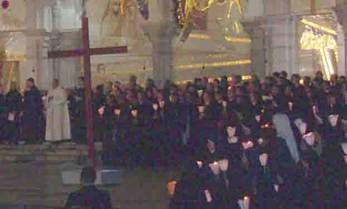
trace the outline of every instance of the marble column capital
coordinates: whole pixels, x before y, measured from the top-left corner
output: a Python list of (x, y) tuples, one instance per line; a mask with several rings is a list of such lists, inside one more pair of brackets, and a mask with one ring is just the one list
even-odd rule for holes
[(338, 22), (342, 25), (344, 25), (346, 21), (347, 7), (347, 3), (343, 4), (337, 5), (334, 9), (337, 19)]
[(265, 22), (262, 20), (255, 20), (251, 21), (241, 21), (241, 25), (242, 24), (245, 31), (249, 34), (251, 38), (254, 38), (260, 36), (262, 37), (264, 33), (265, 29)]

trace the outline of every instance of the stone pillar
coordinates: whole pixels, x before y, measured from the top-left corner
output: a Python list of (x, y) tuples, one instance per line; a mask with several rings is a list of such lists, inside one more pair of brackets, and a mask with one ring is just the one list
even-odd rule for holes
[[(146, 35), (149, 39), (152, 44), (153, 79), (154, 79), (157, 85), (161, 87), (165, 84), (166, 80), (170, 80), (172, 78), (173, 60), (174, 59), (173, 52), (173, 40), (177, 33), (177, 27), (173, 19), (172, 11), (173, 6), (171, 1), (151, 0), (150, 3), (150, 14), (152, 14), (148, 22), (144, 24), (143, 28)], [(155, 14), (155, 16), (152, 15)]]
[(258, 76), (260, 78), (264, 78), (266, 75), (266, 66), (265, 45), (265, 31), (263, 27), (262, 26), (262, 22), (260, 21), (253, 21), (249, 22), (243, 22), (244, 29), (246, 30), (250, 37), (252, 41), (251, 44), (251, 58), (252, 62), (251, 67), (251, 73)]
[(339, 60), (338, 58), (337, 73), (339, 75), (345, 75), (347, 74), (346, 71), (346, 39), (345, 35), (344, 28), (342, 25), (338, 24), (337, 27), (337, 36), (338, 52)]
[[(81, 29), (76, 29), (75, 31), (67, 32), (62, 31), (63, 27), (64, 27), (61, 22), (62, 16), (63, 15), (61, 9), (62, 6), (60, 0), (53, 3), (55, 4), (51, 4), (52, 12), (52, 31), (49, 35), (49, 46), (45, 53), (49, 50), (57, 51), (62, 50), (72, 49), (81, 47)], [(60, 80), (60, 84), (65, 88), (72, 88), (76, 86), (77, 79), (80, 76), (81, 66), (80, 58), (73, 57), (75, 58), (65, 58), (51, 59), (48, 61), (49, 65), (49, 77), (48, 82), (51, 83), (52, 79), (55, 78)]]
[(162, 87), (166, 81), (172, 79), (173, 59), (173, 40), (176, 29), (174, 25), (170, 24), (156, 24), (152, 25), (147, 25), (147, 30), (151, 32), (145, 34), (149, 37), (152, 44), (152, 50), (153, 78), (157, 85)]
[(340, 29), (338, 26), (338, 37), (339, 57), (338, 74), (341, 75), (347, 75), (347, 67), (346, 63), (347, 57), (347, 10), (347, 1), (345, 0), (339, 0), (335, 3), (337, 3), (337, 5), (335, 9), (337, 18), (340, 25)]
[(44, 83), (44, 78), (41, 77), (44, 75), (45, 66), (43, 66), (42, 48), (43, 46), (43, 34), (37, 27), (37, 13), (40, 8), (40, 2), (38, 0), (26, 1), (26, 18), (25, 23), (26, 29), (25, 33), (26, 37), (26, 60), (20, 63), (19, 67), (20, 75), (20, 82), (22, 89), (25, 84), (25, 80), (31, 77), (35, 79), (38, 86), (41, 87)]
[(287, 71), (290, 75), (294, 73), (299, 73), (298, 52), (299, 52), (298, 43), (297, 28), (298, 18), (295, 16), (279, 16), (275, 17), (267, 17), (265, 28), (266, 28), (266, 37), (267, 37), (265, 50), (266, 56), (266, 74), (270, 74), (277, 71)]

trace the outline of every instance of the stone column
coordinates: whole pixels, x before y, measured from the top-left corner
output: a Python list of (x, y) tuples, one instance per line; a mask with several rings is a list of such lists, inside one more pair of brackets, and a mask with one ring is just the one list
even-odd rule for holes
[(35, 79), (40, 88), (43, 84), (44, 79), (41, 79), (44, 73), (44, 67), (42, 63), (43, 59), (42, 54), (43, 38), (43, 34), (37, 27), (37, 13), (40, 9), (40, 2), (37, 0), (32, 1), (26, 1), (26, 14), (25, 25), (26, 29), (25, 33), (26, 37), (26, 60), (20, 63), (19, 67), (20, 75), (20, 79), (21, 87), (23, 88), (25, 84), (25, 80), (31, 77)]
[(243, 22), (244, 29), (246, 30), (250, 37), (252, 41), (251, 44), (251, 58), (252, 62), (251, 67), (251, 73), (258, 76), (260, 78), (264, 78), (266, 75), (266, 66), (265, 45), (265, 31), (263, 27), (262, 26), (263, 23), (260, 21), (253, 21), (249, 22)]
[(337, 27), (337, 36), (338, 52), (339, 60), (338, 58), (337, 73), (339, 75), (346, 75), (346, 42), (344, 27), (340, 24), (338, 24)]
[[(59, 32), (60, 27), (61, 29), (60, 22), (61, 16), (60, 7), (60, 3), (61, 2), (57, 1), (52, 5), (52, 25), (51, 44), (51, 50), (60, 50), (62, 36)], [(56, 59), (53, 59), (51, 62), (52, 72), (51, 77), (52, 75), (52, 78), (60, 79), (60, 75), (59, 71), (61, 64), (60, 66), (60, 61)]]
[[(81, 29), (76, 29), (75, 31), (63, 32), (63, 26), (61, 22), (62, 16), (61, 6), (62, 6), (60, 1), (56, 1), (50, 5), (52, 9), (52, 31), (49, 35), (49, 46), (46, 52), (49, 50), (55, 51), (79, 48), (81, 47)], [(49, 82), (50, 84), (53, 78), (59, 79), (62, 87), (67, 88), (72, 88), (76, 86), (77, 79), (80, 75), (81, 65), (80, 59), (76, 57), (72, 58), (63, 58), (51, 59), (48, 61), (49, 65)], [(75, 6), (73, 3), (71, 6)]]
[[(172, 78), (173, 60), (174, 59), (173, 52), (173, 40), (177, 33), (177, 27), (173, 19), (172, 11), (173, 6), (171, 1), (151, 0), (150, 3), (150, 14), (152, 14), (148, 22), (144, 24), (143, 28), (146, 35), (149, 39), (153, 47), (152, 51), (153, 73), (153, 78), (158, 86), (162, 87), (165, 84), (166, 80), (170, 80)], [(155, 14), (155, 16), (152, 15)]]
[(176, 28), (171, 24), (156, 24), (152, 25), (147, 25), (147, 29), (151, 32), (145, 34), (149, 37), (152, 44), (152, 51), (153, 73), (153, 78), (158, 86), (163, 86), (168, 79), (169, 81), (172, 77), (173, 61), (173, 48), (172, 44)]
[(265, 50), (266, 56), (266, 74), (270, 74), (277, 71), (287, 71), (290, 75), (294, 73), (299, 73), (298, 54), (299, 50), (298, 46), (297, 27), (298, 18), (296, 16), (292, 16), (282, 15), (284, 16), (270, 17), (266, 18), (266, 37), (267, 37)]
[(347, 75), (347, 67), (346, 63), (347, 57), (347, 10), (347, 1), (345, 0), (337, 0), (337, 5), (335, 9), (337, 18), (340, 25), (339, 27), (338, 25), (338, 37), (339, 57), (338, 74), (341, 75)]

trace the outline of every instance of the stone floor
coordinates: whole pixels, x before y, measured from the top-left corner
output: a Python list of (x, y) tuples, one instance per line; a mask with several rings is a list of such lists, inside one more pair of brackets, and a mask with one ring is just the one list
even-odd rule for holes
[[(18, 204), (48, 206), (48, 208), (61, 208), (65, 203), (68, 193), (77, 189), (79, 186), (64, 186), (62, 183), (61, 172), (67, 164), (75, 163), (81, 153), (76, 154), (75, 149), (68, 149), (77, 156), (73, 155), (68, 151), (61, 149), (55, 153), (49, 150), (49, 154), (50, 158), (44, 158), (41, 156), (47, 156), (45, 150), (42, 151), (38, 158), (29, 158), (25, 155), (30, 155), (30, 150), (36, 150), (31, 147), (14, 148), (0, 148), (0, 204)], [(123, 169), (123, 179), (121, 185), (117, 186), (102, 188), (108, 190), (111, 194), (114, 208), (127, 209), (166, 209), (168, 204), (169, 197), (166, 190), (166, 183), (173, 178), (177, 177), (177, 172), (170, 169), (160, 168), (162, 169), (147, 169), (138, 168), (134, 169)], [(17, 157), (5, 159), (3, 155), (12, 155)], [(75, 156), (75, 159), (70, 156)]]

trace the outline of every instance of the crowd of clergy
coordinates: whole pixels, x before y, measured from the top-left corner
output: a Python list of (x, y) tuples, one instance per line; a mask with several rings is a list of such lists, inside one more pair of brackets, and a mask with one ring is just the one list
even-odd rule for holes
[[(347, 142), (346, 135), (347, 111), (347, 82), (344, 76), (332, 75), (329, 80), (324, 79), (323, 74), (318, 72), (312, 77), (305, 77), (295, 74), (289, 77), (285, 71), (271, 74), (262, 81), (255, 76), (250, 80), (242, 80), (242, 76), (224, 77), (217, 79), (199, 78), (184, 84), (176, 84), (168, 81), (162, 88), (158, 88), (150, 78), (144, 86), (139, 85), (135, 76), (131, 76), (127, 83), (110, 82), (97, 86), (93, 94), (93, 103), (95, 134), (95, 140), (103, 143), (103, 151), (102, 158), (105, 165), (120, 166), (179, 166), (183, 171), (175, 187), (170, 205), (171, 209), (228, 209), (248, 208), (261, 209), (343, 209), (347, 207)], [(37, 88), (33, 79), (28, 79), (23, 95), (13, 82), (9, 91), (5, 92), (0, 86), (0, 138), (2, 142), (15, 144), (21, 141), (28, 143), (40, 143), (45, 140), (54, 143), (64, 140), (72, 140), (77, 143), (86, 143), (85, 111), (83, 78), (80, 79), (77, 89), (69, 90), (61, 88), (58, 80), (54, 80), (52, 90), (44, 93)]]

